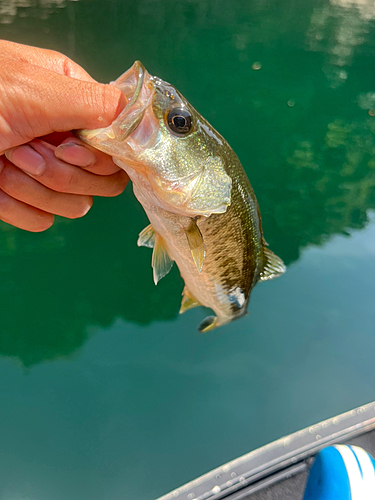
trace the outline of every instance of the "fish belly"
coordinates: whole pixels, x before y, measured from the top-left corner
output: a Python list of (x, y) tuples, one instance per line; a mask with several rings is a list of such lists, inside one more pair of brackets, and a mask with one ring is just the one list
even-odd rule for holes
[[(215, 221), (203, 218), (198, 221), (198, 226), (201, 231), (205, 247), (205, 257), (202, 269), (199, 273), (192, 256), (184, 230), (190, 223), (190, 218), (179, 217), (164, 211), (150, 210), (144, 207), (151, 223), (155, 231), (163, 237), (169, 255), (175, 261), (184, 280), (186, 289), (196, 302), (213, 310), (217, 317), (216, 326), (223, 325), (245, 314), (253, 281), (252, 276), (246, 279), (246, 274), (254, 275), (250, 268), (251, 263), (246, 261), (246, 248), (242, 247), (241, 234), (236, 234), (236, 228), (232, 226), (230, 232), (222, 233), (219, 227), (215, 230)], [(223, 214), (217, 221), (223, 222)]]

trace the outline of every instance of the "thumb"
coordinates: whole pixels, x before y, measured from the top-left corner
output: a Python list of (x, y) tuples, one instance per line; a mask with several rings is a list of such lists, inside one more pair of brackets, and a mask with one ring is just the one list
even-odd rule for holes
[(127, 100), (120, 90), (111, 85), (97, 83), (93, 81), (85, 81), (59, 74), (32, 64), (14, 64), (12, 70), (0, 76), (0, 87), (2, 91), (0, 95), (0, 155), (7, 149), (25, 143), (35, 138), (55, 132), (63, 132), (83, 128), (89, 128), (94, 129), (108, 126), (118, 115), (126, 104)]
[[(50, 126), (55, 131), (62, 132), (75, 129), (85, 128), (92, 129), (104, 127), (110, 125), (126, 105), (127, 100), (123, 93), (117, 88), (111, 85), (73, 79), (66, 76), (60, 76), (61, 82), (61, 87), (55, 94), (54, 99), (49, 103), (51, 111), (48, 115), (48, 119)], [(52, 110), (57, 106), (59, 111), (54, 114)]]

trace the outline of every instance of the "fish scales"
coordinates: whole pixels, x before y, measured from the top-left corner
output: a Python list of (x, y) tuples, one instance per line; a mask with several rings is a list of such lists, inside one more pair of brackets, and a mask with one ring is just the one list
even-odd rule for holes
[[(228, 171), (233, 180), (232, 191), (232, 202), (225, 213), (218, 215), (214, 214), (208, 218), (200, 221), (199, 226), (201, 230), (206, 248), (207, 266), (203, 268), (202, 272), (206, 272), (208, 276), (217, 276), (221, 287), (223, 296), (220, 303), (224, 302), (225, 297), (229, 297), (229, 307), (233, 316), (245, 311), (251, 289), (259, 279), (262, 261), (261, 250), (262, 246), (260, 229), (255, 196), (247, 179), (239, 169), (237, 157), (231, 159)], [(236, 171), (231, 175), (231, 169)], [(241, 188), (245, 183), (246, 189)]]
[(277, 277), (286, 270), (282, 260), (268, 249), (263, 236), (259, 209), (254, 192), (238, 158), (225, 140), (183, 97), (174, 87), (156, 77), (151, 77), (138, 61), (113, 84), (124, 92), (129, 101), (124, 110), (109, 128), (78, 131), (78, 135), (83, 141), (111, 155), (116, 163), (127, 172), (132, 181), (135, 195), (143, 207), (151, 223), (141, 234), (137, 244), (153, 248), (152, 263), (155, 283), (167, 274), (175, 260), (185, 283), (180, 313), (200, 305), (213, 309), (216, 315), (207, 317), (200, 326), (200, 331), (207, 331), (227, 323), (245, 314), (252, 289), (257, 282)]

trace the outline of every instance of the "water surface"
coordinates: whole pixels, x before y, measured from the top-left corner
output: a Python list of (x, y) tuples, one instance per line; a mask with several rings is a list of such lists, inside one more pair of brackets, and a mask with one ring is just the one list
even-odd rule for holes
[(227, 139), (241, 159), (256, 192), (262, 212), (265, 235), (271, 247), (289, 266), (284, 277), (255, 287), (248, 317), (202, 336), (195, 329), (206, 313), (199, 308), (177, 317), (183, 283), (175, 269), (155, 288), (150, 267), (151, 251), (136, 246), (137, 235), (148, 222), (129, 189), (117, 199), (98, 199), (85, 219), (73, 221), (61, 219), (45, 234), (30, 234), (3, 224), (0, 229), (0, 500), (48, 500), (150, 500), (215, 467), (276, 438), (375, 399), (375, 307), (375, 8), (367, 0), (237, 1), (233, 5), (223, 1), (65, 1), (3, 0), (0, 4), (0, 37), (67, 53), (101, 82), (113, 80), (139, 58), (150, 72), (172, 82)]

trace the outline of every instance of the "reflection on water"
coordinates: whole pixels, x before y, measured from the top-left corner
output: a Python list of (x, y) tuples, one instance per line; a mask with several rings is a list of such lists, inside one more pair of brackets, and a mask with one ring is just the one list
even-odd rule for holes
[(314, 8), (310, 21), (310, 26), (307, 32), (307, 41), (311, 50), (327, 53), (326, 60), (324, 64), (323, 69), (331, 85), (336, 87), (343, 84), (348, 77), (348, 69), (351, 65), (356, 52), (360, 46), (367, 43), (369, 39), (370, 22), (375, 18), (375, 9), (373, 0), (330, 0), (330, 3), (324, 3)]
[(375, 18), (375, 5), (373, 0), (330, 0), (330, 4), (346, 9), (340, 13), (342, 16), (346, 15), (348, 9), (356, 9), (360, 16), (365, 20), (370, 20)]
[[(104, 82), (112, 79), (125, 70), (135, 58), (141, 58), (150, 70), (173, 82), (230, 142), (240, 157), (257, 194), (262, 213), (266, 239), (287, 264), (297, 260), (302, 249), (311, 244), (320, 245), (333, 235), (364, 227), (368, 220), (367, 211), (375, 208), (375, 96), (374, 88), (375, 70), (369, 67), (367, 58), (374, 44), (374, 2), (337, 0), (304, 2), (297, 12), (287, 1), (282, 9), (268, 2), (239, 2), (230, 7), (220, 1), (162, 2), (125, 2), (114, 0), (104, 8), (99, 0), (84, 2), (9, 0), (0, 4), (0, 22), (13, 24), (2, 27), (8, 38), (32, 44), (35, 38), (39, 44), (66, 52), (90, 70), (94, 68)], [(27, 365), (73, 352), (87, 339), (87, 325), (109, 325), (118, 317), (140, 324), (176, 318), (179, 306), (182, 283), (176, 270), (155, 288), (151, 278), (149, 251), (136, 247), (137, 234), (148, 222), (129, 192), (119, 199), (97, 201), (91, 213), (81, 221), (60, 221), (45, 234), (31, 235), (3, 225), (0, 233), (2, 326), (0, 350), (5, 355), (19, 357)], [(23, 33), (31, 34), (26, 41)]]
[(367, 210), (375, 207), (375, 121), (367, 116), (363, 121), (351, 122), (338, 118), (327, 124), (321, 130), (322, 136), (319, 144), (306, 137), (302, 138), (296, 137), (292, 139), (284, 154), (287, 183), (288, 199), (280, 199), (276, 186), (272, 186), (268, 199), (270, 203), (278, 196), (279, 200), (275, 208), (275, 217), (284, 234), (291, 238), (294, 246), (286, 260), (294, 259), (295, 251), (310, 244), (321, 244), (332, 234), (345, 233), (348, 228), (362, 229), (367, 221)]
[[(118, 316), (145, 325), (156, 319), (166, 319), (175, 317), (179, 310), (181, 283), (174, 270), (175, 279), (165, 280), (155, 289), (152, 280), (150, 257), (147, 251), (140, 251), (136, 244), (138, 227), (130, 228), (127, 220), (110, 217), (105, 213), (96, 217), (89, 216), (86, 221), (59, 221), (56, 227), (40, 235), (30, 234), (10, 228), (3, 223), (0, 238), (2, 251), (0, 266), (2, 306), (1, 321), (0, 352), (5, 355), (19, 358), (28, 366), (44, 360), (68, 355), (80, 347), (87, 337), (87, 324), (107, 326)], [(130, 211), (132, 207), (127, 207), (128, 196), (122, 199), (112, 200), (119, 213)], [(23, 314), (14, 314), (15, 310)]]
[[(20, 17), (35, 16), (45, 20), (51, 12), (52, 14), (54, 8), (62, 8), (66, 6), (67, 0), (1, 0), (0, 5), (0, 24), (7, 24), (12, 23), (16, 16)], [(75, 1), (73, 0), (68, 0), (69, 1)]]

